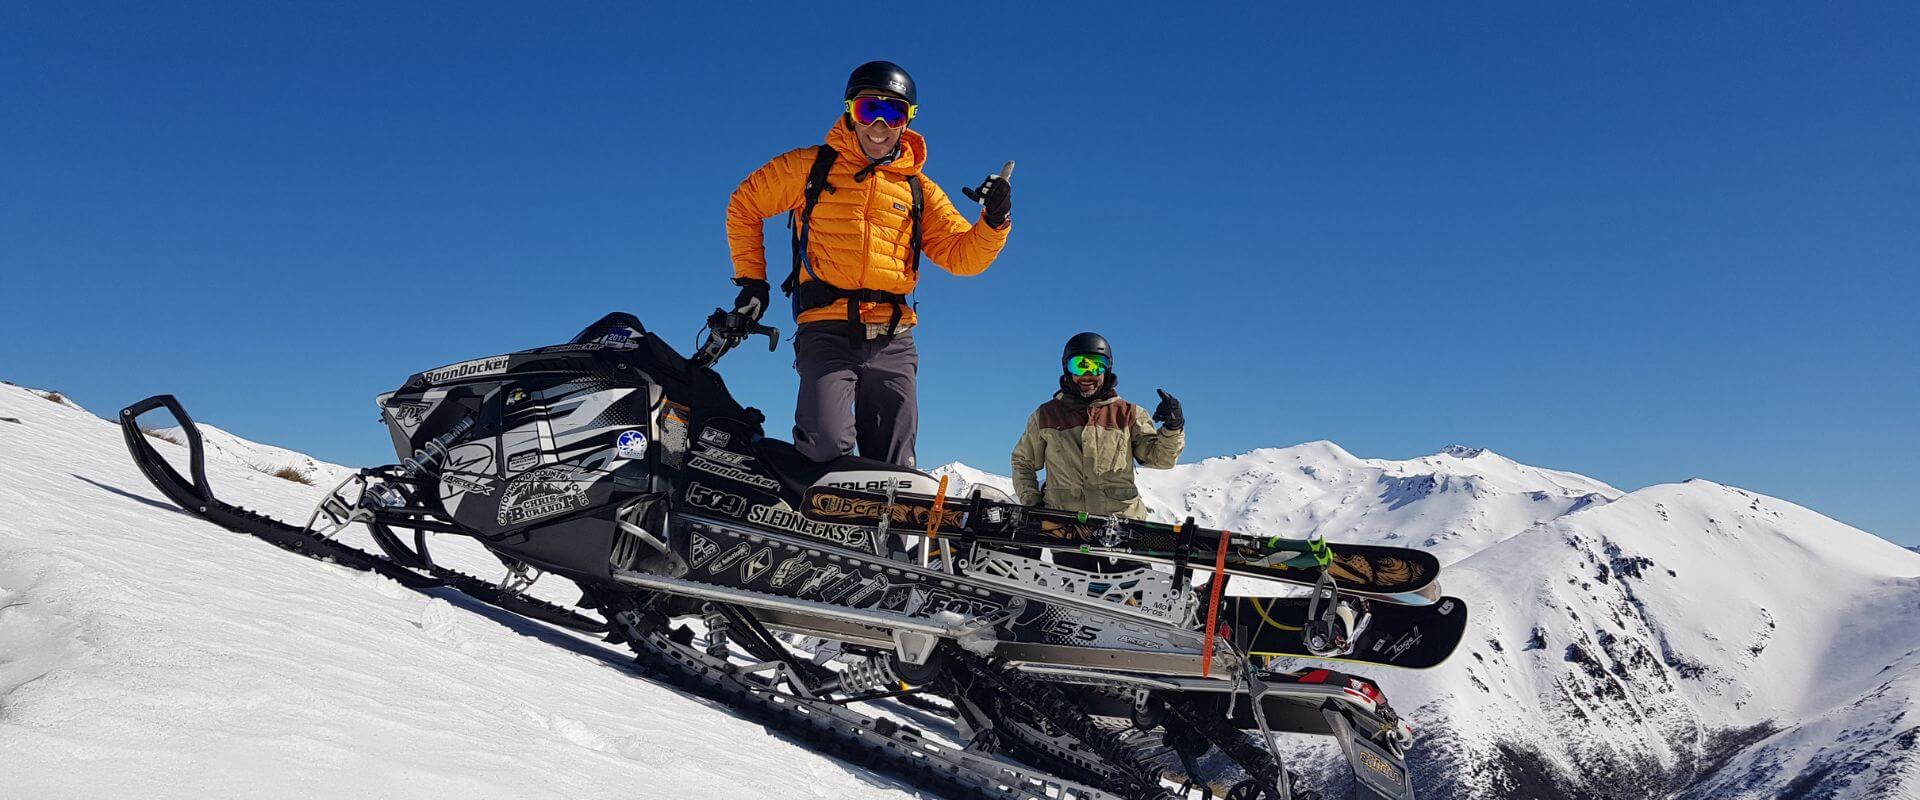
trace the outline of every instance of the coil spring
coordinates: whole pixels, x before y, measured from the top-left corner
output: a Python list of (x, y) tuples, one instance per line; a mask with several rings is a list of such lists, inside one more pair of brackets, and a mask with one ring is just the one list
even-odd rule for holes
[(891, 667), (889, 658), (883, 657), (870, 657), (862, 661), (852, 664), (840, 673), (841, 687), (843, 691), (852, 694), (861, 694), (878, 691), (897, 689), (903, 682)]
[(407, 477), (417, 477), (423, 474), (430, 474), (447, 455), (447, 446), (463, 435), (475, 425), (475, 416), (469, 415), (461, 420), (444, 434), (423, 444), (421, 448), (415, 450), (411, 457), (402, 462)]

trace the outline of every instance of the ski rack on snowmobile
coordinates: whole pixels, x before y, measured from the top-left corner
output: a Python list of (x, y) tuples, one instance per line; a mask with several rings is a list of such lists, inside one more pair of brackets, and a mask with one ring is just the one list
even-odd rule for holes
[[(1336, 735), (1365, 786), (1372, 786), (1362, 765), (1400, 769), (1399, 783), (1380, 797), (1411, 798), (1402, 760), (1404, 730), (1385, 708), (1322, 686), (1261, 687), (1242, 654), (1222, 654), (1250, 683), (1244, 690), (1229, 681), (1174, 677), (1152, 678), (1121, 672), (1029, 662), (1003, 656), (990, 662), (944, 640), (966, 641), (972, 627), (942, 624), (898, 634), (900, 620), (842, 619), (849, 625), (888, 630), (894, 650), (917, 661), (939, 649), (951, 680), (983, 681), (998, 687), (1046, 730), (1065, 731), (1057, 748), (1026, 739), (1022, 759), (1039, 757), (1100, 779), (1092, 785), (929, 740), (913, 728), (846, 708), (852, 697), (836, 701), (814, 696), (788, 657), (760, 655), (764, 662), (744, 667), (693, 648), (686, 628), (668, 630), (644, 619), (637, 604), (671, 594), (697, 597), (684, 586), (647, 586), (641, 581), (620, 580), (643, 592), (592, 601), (604, 620), (525, 595), (517, 582), (495, 583), (437, 566), (424, 548), (426, 531), (465, 532), (435, 523), (430, 511), (399, 506), (360, 509), (363, 518), (336, 522), (366, 521), (384, 557), (311, 530), (326, 504), (302, 528), (218, 500), (207, 480), (200, 432), (175, 397), (159, 394), (121, 410), (120, 421), (130, 454), (155, 487), (188, 512), (306, 557), (388, 577), (418, 592), (450, 588), (518, 615), (632, 646), (641, 664), (675, 686), (712, 698), (777, 729), (791, 732), (859, 764), (878, 759), (880, 768), (943, 794), (1027, 800), (1097, 800), (1172, 797), (1151, 773), (1140, 772), (1117, 739), (1066, 700), (1059, 685), (1101, 686), (1119, 704), (1147, 702), (1151, 689), (1172, 692), (1163, 708), (1254, 775), (1243, 787), (1265, 798), (1306, 800), (1313, 793), (1297, 793), (1275, 750), (1253, 746), (1236, 725), (1250, 715), (1267, 732), (1267, 712), (1276, 712), (1274, 729)], [(141, 414), (162, 409), (174, 415), (187, 442), (189, 479), (167, 462), (137, 423)], [(412, 479), (400, 466), (361, 469), (350, 481), (376, 479), (406, 484)], [(729, 595), (710, 598), (714, 605), (753, 619), (743, 608), (759, 602)], [(390, 529), (395, 526), (415, 529), (415, 547), (408, 549)], [(1200, 706), (1202, 696), (1218, 697), (1228, 714)], [(1242, 693), (1256, 698), (1241, 711), (1233, 699)], [(646, 580), (673, 580), (635, 573)]]

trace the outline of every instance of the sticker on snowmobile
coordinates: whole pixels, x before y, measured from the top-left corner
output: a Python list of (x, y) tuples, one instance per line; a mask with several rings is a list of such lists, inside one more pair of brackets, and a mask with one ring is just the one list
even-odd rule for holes
[(428, 384), (438, 384), (460, 379), (497, 374), (506, 371), (510, 360), (507, 356), (499, 356), (458, 363), (421, 373)]
[(449, 472), (442, 475), (442, 483), (453, 490), (449, 492), (443, 489), (443, 502), (449, 498), (464, 493), (468, 493), (481, 496), (491, 496), (496, 488), (483, 477), (466, 475)]
[(813, 573), (795, 592), (796, 596), (805, 597), (820, 590), (843, 574), (843, 570), (836, 566), (828, 565), (815, 567)]
[(740, 516), (746, 507), (746, 499), (740, 496), (712, 489), (696, 481), (690, 483), (685, 494), (686, 501), (691, 505), (722, 513), (736, 518)]
[(701, 430), (699, 438), (701, 443), (724, 449), (730, 444), (730, 435), (724, 431), (713, 427), (706, 427)]
[(1402, 792), (1407, 791), (1408, 786), (1404, 770), (1396, 765), (1392, 756), (1376, 752), (1378, 744), (1356, 736), (1350, 762), (1356, 768), (1354, 776), (1384, 797), (1403, 796)]
[(737, 459), (742, 465), (751, 458), (727, 451), (705, 450), (692, 458), (688, 464), (689, 468), (702, 471), (740, 483), (770, 491), (776, 491), (781, 487), (777, 480), (747, 471), (740, 466), (716, 461), (711, 456), (722, 453), (727, 454), (721, 458)]
[(771, 584), (776, 588), (784, 588), (794, 580), (814, 567), (803, 556), (794, 556), (782, 562), (771, 578)]
[(742, 542), (714, 561), (708, 568), (709, 573), (717, 575), (746, 559), (753, 549), (746, 543)]
[(494, 452), (491, 446), (482, 442), (469, 442), (457, 446), (448, 451), (445, 467), (441, 476), (439, 492), (443, 503), (457, 503), (458, 498), (468, 494), (489, 497), (493, 495), (496, 487), (488, 478), (494, 467)]
[(772, 558), (772, 548), (763, 548), (751, 557), (742, 568), (742, 576), (745, 582), (751, 582), (755, 580), (771, 566)]
[(696, 534), (691, 537), (690, 545), (691, 567), (698, 568), (718, 553), (718, 545), (707, 538)]
[(656, 435), (657, 443), (660, 448), (660, 459), (662, 463), (675, 468), (680, 467), (689, 448), (688, 418), (689, 410), (687, 406), (663, 400), (659, 415), (659, 422)]
[(507, 470), (515, 473), (522, 472), (536, 465), (540, 455), (536, 449), (513, 454), (507, 461)]
[(492, 470), (494, 452), (491, 446), (483, 442), (468, 442), (455, 447), (448, 451), (445, 470), (484, 474)]
[(803, 535), (828, 541), (846, 547), (865, 551), (870, 549), (870, 529), (858, 527), (817, 522), (808, 519), (782, 502), (776, 505), (756, 505), (748, 512), (747, 521), (767, 525)]
[(648, 441), (644, 432), (637, 429), (630, 429), (619, 434), (616, 440), (616, 451), (619, 458), (640, 459), (645, 457), (648, 446)]
[(880, 492), (884, 492), (890, 485), (897, 490), (931, 495), (938, 492), (939, 482), (935, 479), (915, 473), (893, 472), (881, 470), (848, 470), (828, 474), (815, 485)]
[(927, 617), (943, 612), (948, 612), (971, 617), (991, 617), (1001, 614), (1005, 608), (1003, 604), (981, 599), (962, 597), (946, 589), (915, 586), (901, 586), (890, 589), (873, 608), (916, 616)]
[(404, 429), (410, 431), (417, 427), (423, 420), (430, 408), (429, 404), (416, 402), (409, 402), (391, 405), (387, 407), (388, 413), (392, 419)]
[(704, 443), (698, 443), (696, 455), (701, 458), (738, 468), (745, 468), (751, 460), (750, 456), (723, 449), (719, 449), (709, 446)]
[(820, 596), (823, 601), (855, 607), (860, 607), (861, 602), (884, 590), (890, 585), (888, 580), (884, 575), (876, 574), (864, 579), (857, 573), (851, 573)]
[(633, 330), (624, 326), (614, 326), (599, 340), (610, 348), (631, 348), (637, 346), (632, 340), (635, 334)]
[(585, 488), (590, 479), (588, 473), (568, 465), (553, 465), (525, 473), (511, 480), (503, 493), (497, 517), (498, 523), (504, 527), (586, 508), (589, 503)]

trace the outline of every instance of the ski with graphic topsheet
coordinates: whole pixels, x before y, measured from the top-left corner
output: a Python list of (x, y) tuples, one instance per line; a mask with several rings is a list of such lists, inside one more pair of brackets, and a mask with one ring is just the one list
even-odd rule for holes
[(1463, 638), (1469, 613), (1465, 601), (1446, 596), (1431, 606), (1411, 606), (1367, 601), (1353, 596), (1344, 599), (1355, 612), (1359, 634), (1352, 636), (1348, 654), (1333, 657), (1313, 656), (1303, 640), (1303, 623), (1308, 617), (1310, 600), (1305, 597), (1224, 597), (1219, 619), (1231, 628), (1231, 639), (1249, 654), (1258, 656), (1314, 658), (1424, 670), (1444, 662)]
[[(937, 499), (927, 495), (897, 491), (891, 498), (883, 491), (816, 485), (805, 492), (803, 515), (820, 522), (873, 527), (886, 517), (890, 533), (925, 536), (937, 505), (940, 510), (936, 535), (975, 539), (980, 542), (1104, 553), (1134, 559), (1209, 569), (1215, 564), (1223, 531), (1030, 507), (978, 497)], [(1323, 541), (1253, 536), (1231, 532), (1225, 533), (1227, 573), (1302, 585), (1316, 585), (1323, 567), (1343, 591), (1408, 605), (1429, 605), (1440, 599), (1439, 564), (1431, 554), (1414, 549), (1366, 545), (1329, 544)]]

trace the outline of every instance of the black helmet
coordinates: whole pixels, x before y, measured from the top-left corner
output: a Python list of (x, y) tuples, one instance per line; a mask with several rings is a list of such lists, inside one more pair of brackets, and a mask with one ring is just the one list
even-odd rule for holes
[(1113, 358), (1111, 348), (1107, 340), (1099, 334), (1091, 332), (1082, 332), (1071, 337), (1064, 347), (1061, 360), (1063, 372), (1067, 370), (1067, 363), (1073, 356), (1093, 354), (1105, 357), (1111, 366)]
[(900, 96), (911, 105), (918, 105), (914, 81), (903, 68), (889, 61), (871, 61), (858, 67), (849, 75), (843, 99), (851, 99), (863, 90), (877, 90)]

